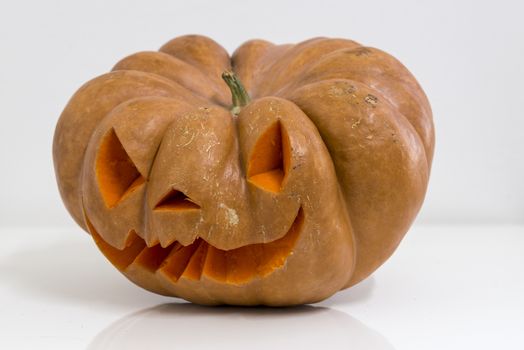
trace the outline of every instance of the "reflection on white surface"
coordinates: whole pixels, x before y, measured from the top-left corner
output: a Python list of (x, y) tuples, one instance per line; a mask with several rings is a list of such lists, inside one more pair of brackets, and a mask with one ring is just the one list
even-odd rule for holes
[(307, 306), (277, 309), (272, 308), (206, 307), (185, 303), (161, 304), (121, 318), (100, 332), (93, 340), (88, 348), (89, 350), (108, 349), (144, 349), (161, 348), (184, 349), (210, 349), (225, 345), (229, 349), (323, 349), (328, 343), (330, 348), (339, 345), (346, 349), (393, 349), (392, 345), (381, 335), (347, 314), (330, 308)]
[(446, 227), (436, 226), (416, 229), (404, 239), (401, 249), (371, 278), (312, 307), (282, 309), (236, 308), (206, 308), (182, 304), (168, 304), (150, 308), (155, 305), (180, 301), (146, 292), (130, 283), (108, 263), (97, 250), (89, 236), (76, 230), (34, 229), (0, 229), (0, 237), (4, 238), (0, 247), (0, 349), (84, 349), (89, 345), (91, 349), (136, 349), (145, 350), (217, 348), (286, 348), (331, 350), (336, 349), (392, 349), (391, 345), (381, 336), (352, 317), (364, 319), (383, 333), (399, 350), (439, 349), (524, 349), (522, 326), (524, 322), (524, 253), (524, 226), (462, 227)]
[[(144, 291), (131, 283), (113, 267), (107, 261), (98, 250), (89, 236), (79, 230), (75, 232), (58, 232), (50, 231), (42, 232), (37, 236), (19, 240), (23, 242), (17, 250), (3, 255), (0, 261), (0, 275), (16, 295), (21, 295), (31, 298), (44, 298), (47, 303), (55, 303), (76, 305), (88, 303), (92, 309), (100, 308), (106, 311), (111, 310), (117, 312), (159, 303), (166, 299)], [(13, 236), (17, 233), (8, 233)]]
[[(40, 336), (35, 340), (35, 348), (71, 349), (84, 348), (78, 344), (90, 344), (88, 349), (151, 349), (155, 347), (190, 349), (215, 349), (221, 346), (231, 349), (294, 348), (306, 349), (331, 348), (338, 343), (345, 349), (393, 349), (384, 337), (347, 314), (327, 307), (311, 306), (282, 308), (203, 307), (186, 303), (161, 303), (176, 300), (148, 293), (133, 285), (111, 267), (96, 249), (88, 236), (77, 232), (58, 232), (48, 231), (26, 237), (22, 234), (10, 233), (11, 237), (20, 237), (21, 244), (15, 250), (8, 245), (0, 246), (0, 275), (8, 288), (0, 290), (5, 300), (9, 300), (11, 315), (22, 315), (10, 318), (9, 326), (22, 331), (12, 334), (11, 344), (30, 343), (28, 334)], [(324, 302), (324, 306), (362, 302), (370, 297), (374, 279), (370, 279), (356, 287), (338, 294)], [(19, 348), (16, 346), (1, 346), (6, 337), (0, 337), (0, 349)], [(145, 309), (111, 322), (137, 308)], [(19, 310), (32, 310), (22, 314)]]

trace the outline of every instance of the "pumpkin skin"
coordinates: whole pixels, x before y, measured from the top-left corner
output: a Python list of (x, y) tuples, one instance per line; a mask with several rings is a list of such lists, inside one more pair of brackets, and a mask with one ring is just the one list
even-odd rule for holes
[[(294, 45), (276, 45), (259, 39), (246, 42), (230, 57), (222, 47), (207, 37), (192, 35), (172, 39), (157, 52), (141, 52), (122, 59), (110, 73), (95, 78), (81, 87), (70, 100), (56, 126), (53, 149), (56, 178), (65, 206), (78, 224), (90, 234), (101, 251), (118, 270), (139, 286), (156, 293), (180, 297), (199, 304), (267, 305), (278, 306), (317, 302), (366, 278), (393, 253), (420, 209), (426, 192), (434, 147), (434, 132), (431, 110), (425, 94), (409, 71), (392, 56), (349, 40), (317, 38)], [(252, 99), (237, 115), (231, 113), (231, 91), (221, 77), (222, 73), (233, 69)]]

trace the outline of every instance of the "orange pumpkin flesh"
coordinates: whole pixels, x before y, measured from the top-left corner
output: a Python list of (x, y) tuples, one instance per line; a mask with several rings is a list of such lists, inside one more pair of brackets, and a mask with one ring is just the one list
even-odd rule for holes
[(125, 58), (116, 65), (114, 71), (88, 82), (73, 96), (57, 124), (53, 149), (57, 179), (64, 203), (77, 222), (90, 233), (99, 249), (118, 270), (139, 286), (159, 294), (177, 296), (200, 304), (291, 305), (319, 301), (367, 277), (393, 253), (421, 206), (427, 186), (434, 145), (432, 117), (426, 97), (414, 78), (398, 61), (383, 52), (343, 39), (312, 39), (296, 45), (275, 45), (258, 39), (243, 44), (232, 57), (213, 40), (200, 36), (185, 36), (171, 40), (157, 52), (141, 52)]

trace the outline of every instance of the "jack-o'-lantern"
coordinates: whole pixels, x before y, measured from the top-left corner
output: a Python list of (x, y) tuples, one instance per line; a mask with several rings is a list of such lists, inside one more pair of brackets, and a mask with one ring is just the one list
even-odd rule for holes
[(158, 294), (177, 296), (200, 304), (287, 305), (317, 302), (366, 278), (393, 253), (423, 203), (433, 154), (434, 138), (431, 111), (423, 91), (405, 67), (390, 55), (348, 40), (317, 38), (294, 45), (275, 45), (258, 39), (245, 43), (231, 56), (213, 40), (200, 36), (182, 36), (167, 43), (157, 52), (140, 52), (121, 60), (111, 72), (92, 80), (78, 90), (65, 109), (57, 125), (53, 147), (57, 178), (64, 204), (78, 223), (89, 232), (106, 258), (132, 282)]

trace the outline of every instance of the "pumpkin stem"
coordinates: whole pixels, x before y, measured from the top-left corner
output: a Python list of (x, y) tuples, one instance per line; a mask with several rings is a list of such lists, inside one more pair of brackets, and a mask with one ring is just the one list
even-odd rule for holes
[(238, 115), (242, 107), (246, 106), (250, 101), (250, 97), (243, 85), (239, 79), (234, 72), (230, 71), (224, 71), (222, 75), (222, 79), (226, 82), (231, 91), (232, 97), (232, 106), (231, 111), (234, 115)]

